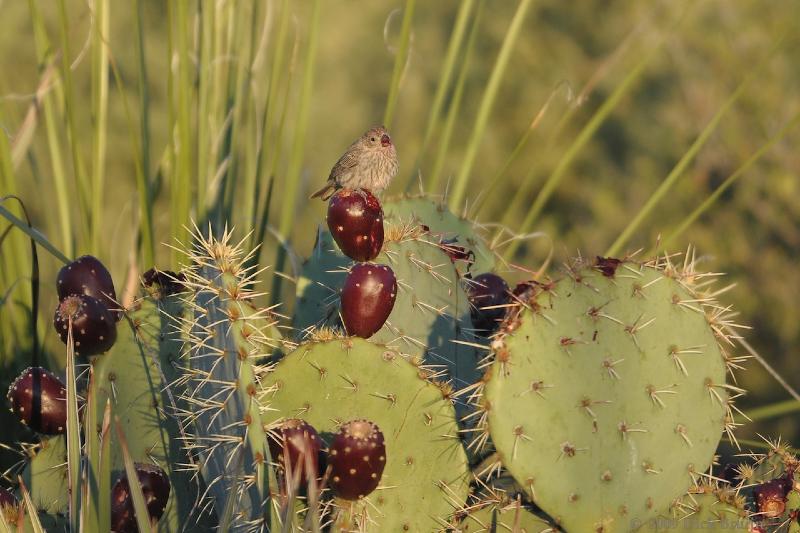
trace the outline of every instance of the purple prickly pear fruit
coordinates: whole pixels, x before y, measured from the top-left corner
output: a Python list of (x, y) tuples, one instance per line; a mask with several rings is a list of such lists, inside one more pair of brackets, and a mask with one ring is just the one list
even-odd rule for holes
[[(86, 295), (98, 299), (108, 308), (114, 310), (118, 307), (116, 300), (116, 295), (111, 275), (104, 265), (96, 258), (89, 255), (85, 255), (66, 265), (59, 270), (57, 277), (57, 294), (60, 301), (71, 295)], [(116, 321), (121, 318), (121, 313), (114, 311), (113, 315)]]
[(67, 393), (63, 382), (52, 373), (40, 367), (28, 367), (14, 381), (9, 388), (7, 396), (11, 404), (12, 410), (24, 424), (39, 433), (47, 435), (62, 434), (66, 431), (67, 404), (66, 399)]
[(66, 344), (68, 339), (68, 327), (71, 318), (76, 354), (87, 356), (95, 355), (105, 352), (113, 346), (117, 336), (116, 323), (112, 315), (101, 301), (95, 298), (83, 294), (69, 296), (62, 300), (56, 310), (54, 318), (54, 326), (62, 341)]
[(368, 495), (379, 485), (386, 462), (386, 452), (383, 434), (376, 424), (370, 421), (362, 419), (348, 422), (342, 425), (333, 440), (329, 449), (328, 464), (330, 471), (330, 486), (337, 497), (348, 500), (356, 500)]
[(341, 312), (343, 323), (348, 334), (366, 338), (370, 337), (381, 328), (391, 313), (395, 302), (397, 291), (397, 280), (391, 268), (385, 265), (369, 263), (361, 263), (353, 266), (347, 275), (341, 295)]
[(755, 488), (754, 492), (758, 509), (758, 515), (764, 518), (776, 518), (782, 516), (786, 509), (787, 497), (788, 493), (792, 488), (792, 480), (785, 477), (768, 480)]
[(382, 247), (384, 239), (383, 214), (381, 205), (377, 198), (369, 191), (364, 189), (341, 189), (331, 197), (326, 218), (330, 232), (339, 247), (345, 255), (357, 261), (370, 261), (378, 255)]
[(487, 336), (495, 331), (506, 314), (507, 307), (501, 307), (510, 303), (511, 299), (508, 284), (499, 276), (492, 273), (483, 273), (468, 281), (468, 296), (471, 306), (471, 317), (473, 326), (478, 334)]
[(310, 480), (319, 477), (319, 459), (322, 441), (318, 433), (310, 424), (300, 419), (287, 419), (274, 432), (269, 434), (269, 446), (273, 461), (279, 464), (288, 477), (295, 478), (295, 473), (299, 470), (299, 478), (301, 484), (307, 484)]
[[(165, 472), (157, 466), (150, 464), (137, 463), (135, 466), (138, 479), (141, 486), (151, 523), (157, 523), (163, 514), (169, 498), (171, 488), (169, 480)], [(111, 499), (111, 529), (116, 533), (134, 533), (138, 531), (132, 497), (128, 477), (124, 475), (113, 485)]]

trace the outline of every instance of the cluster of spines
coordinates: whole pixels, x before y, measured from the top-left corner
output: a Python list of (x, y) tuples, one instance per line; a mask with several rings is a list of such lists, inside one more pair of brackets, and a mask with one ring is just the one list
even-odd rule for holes
[(272, 309), (256, 309), (252, 300), (261, 295), (251, 290), (260, 271), (246, 266), (255, 252), (243, 253), (243, 242), (231, 243), (232, 233), (226, 228), (220, 237), (205, 236), (195, 227), (193, 238), (195, 245), (187, 254), (189, 263), (183, 271), (187, 291), (182, 297), (188, 313), (180, 327), (184, 332), (188, 357), (181, 376), (172, 385), (180, 394), (182, 426), (190, 453), (200, 453), (204, 460), (187, 468), (201, 469), (211, 498), (206, 498), (205, 506), (215, 505), (218, 516), (231, 515), (238, 530), (256, 530), (263, 528), (268, 518), (269, 481), (267, 437), (261, 423), (260, 412), (263, 407), (258, 400), (259, 375), (268, 369), (257, 363), (268, 357), (278, 345), (267, 331), (274, 323)]

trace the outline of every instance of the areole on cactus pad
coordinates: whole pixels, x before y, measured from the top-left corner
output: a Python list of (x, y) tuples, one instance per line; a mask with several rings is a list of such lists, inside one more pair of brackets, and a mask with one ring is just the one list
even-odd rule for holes
[(493, 360), (480, 401), (487, 423), (485, 436), (490, 434), (503, 465), (532, 499), (568, 531), (627, 531), (632, 521), (646, 522), (688, 489), (707, 469), (723, 432), (732, 428), (732, 398), (740, 389), (726, 384), (726, 373), (736, 365), (727, 353), (721, 332), (725, 319), (711, 298), (695, 290), (697, 278), (690, 265), (680, 270), (663, 261), (644, 264), (623, 261), (609, 271), (603, 264), (572, 266), (563, 280), (531, 290), (517, 313), (512, 313), (492, 342)]

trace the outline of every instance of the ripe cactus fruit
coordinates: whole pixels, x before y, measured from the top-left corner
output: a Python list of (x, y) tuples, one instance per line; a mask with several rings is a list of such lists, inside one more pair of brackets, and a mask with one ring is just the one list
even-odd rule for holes
[(330, 232), (341, 250), (349, 257), (357, 261), (370, 261), (376, 257), (382, 248), (384, 239), (383, 213), (381, 205), (377, 198), (369, 191), (365, 189), (340, 189), (331, 197), (326, 218)]
[[(379, 342), (410, 357), (421, 361), (452, 382), (455, 389), (462, 389), (476, 382), (482, 372), (478, 367), (478, 362), (485, 353), (476, 351), (474, 344), (477, 339), (472, 335), (467, 296), (454, 265), (437, 243), (430, 240), (430, 236), (418, 226), (390, 226), (387, 232), (387, 239), (378, 260), (391, 267), (397, 279), (398, 291), (395, 305), (385, 324), (369, 340)], [(304, 265), (297, 289), (297, 305), (294, 322), (295, 328), (309, 332), (320, 326), (337, 326), (339, 314), (339, 290), (344, 283), (348, 261), (337, 249), (329, 233), (324, 232), (320, 236), (311, 257)]]
[(742, 390), (725, 383), (726, 373), (737, 365), (726, 352), (721, 332), (728, 319), (710, 295), (697, 291), (694, 281), (706, 278), (694, 272), (691, 260), (678, 270), (666, 259), (645, 264), (621, 263), (612, 278), (594, 265), (572, 264), (565, 279), (549, 285), (534, 286), (520, 313), (511, 315), (492, 344), (494, 361), (487, 375), (482, 401), (489, 433), (503, 464), (534, 501), (569, 531), (623, 531), (633, 519), (645, 523), (678, 496), (709, 466), (722, 432), (733, 430), (732, 397)]
[(459, 437), (453, 406), (443, 395), (438, 385), (424, 379), (425, 372), (404, 359), (397, 351), (357, 338), (339, 338), (327, 341), (302, 344), (277, 364), (274, 370), (261, 375), (260, 403), (270, 407), (262, 411), (262, 423), (269, 425), (285, 416), (294, 416), (298, 413), (324, 435), (337, 432), (341, 423), (348, 420), (367, 419), (379, 426), (384, 435), (387, 452), (381, 487), (361, 500), (349, 502), (339, 501), (337, 524), (342, 523), (342, 530), (363, 532), (428, 531), (439, 530), (454, 509), (463, 505), (467, 497), (469, 478), (467, 459)]
[(506, 313), (507, 307), (511, 299), (508, 284), (499, 276), (492, 273), (483, 273), (471, 279), (465, 279), (471, 308), (471, 320), (477, 334), (484, 336), (488, 336), (496, 330)]
[(397, 293), (397, 281), (391, 268), (385, 265), (369, 263), (359, 263), (352, 267), (345, 280), (341, 296), (341, 315), (346, 331), (350, 334), (365, 338), (369, 338), (383, 326), (390, 314), (394, 306)]
[(67, 394), (66, 389), (62, 381), (52, 373), (40, 367), (29, 367), (22, 372), (9, 387), (8, 396), (13, 411), (25, 425), (39, 433), (48, 435), (63, 434), (66, 429), (67, 406), (66, 401)]
[(343, 424), (333, 439), (329, 450), (328, 463), (330, 469), (330, 484), (334, 494), (338, 497), (347, 500), (357, 500), (373, 492), (380, 482), (386, 462), (385, 437), (376, 424), (368, 420), (361, 419), (348, 422)]
[(757, 486), (754, 490), (754, 494), (756, 498), (757, 514), (765, 518), (777, 518), (784, 514), (786, 510), (787, 496), (792, 487), (792, 480), (787, 477), (783, 477), (767, 481)]
[(76, 354), (87, 356), (95, 355), (105, 352), (111, 348), (116, 340), (117, 334), (115, 320), (104, 304), (99, 300), (90, 296), (81, 294), (68, 296), (59, 303), (54, 316), (54, 326), (62, 342), (67, 343), (68, 337), (69, 322), (72, 321), (72, 330)]
[[(170, 496), (170, 485), (169, 480), (165, 472), (157, 466), (150, 464), (136, 463), (136, 470), (138, 481), (141, 486), (151, 523), (157, 523), (163, 514)], [(124, 475), (112, 487), (111, 506), (111, 520), (112, 530), (116, 533), (134, 533), (138, 531), (128, 477)]]
[(310, 480), (319, 477), (319, 459), (322, 441), (315, 428), (303, 420), (294, 418), (283, 421), (277, 428), (268, 435), (270, 453), (273, 460), (279, 464), (288, 477), (299, 479), (301, 486), (306, 485)]
[(168, 270), (162, 271), (155, 268), (151, 268), (143, 274), (142, 279), (144, 286), (155, 296), (162, 298), (179, 293), (185, 290), (185, 276)]
[[(60, 301), (72, 295), (86, 295), (98, 299), (110, 309), (117, 309), (116, 295), (111, 275), (104, 265), (96, 258), (89, 255), (85, 255), (66, 265), (59, 270), (56, 283), (58, 297)], [(115, 319), (119, 320), (120, 314), (114, 313)]]

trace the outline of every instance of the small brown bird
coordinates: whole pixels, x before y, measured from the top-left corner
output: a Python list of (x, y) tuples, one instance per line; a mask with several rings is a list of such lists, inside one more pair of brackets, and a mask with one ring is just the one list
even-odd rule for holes
[(397, 173), (398, 165), (396, 150), (390, 136), (383, 126), (375, 126), (367, 131), (349, 147), (333, 167), (324, 187), (310, 196), (310, 198), (319, 197), (326, 201), (332, 196), (336, 189), (343, 188), (362, 188), (367, 189), (377, 195), (383, 192)]

